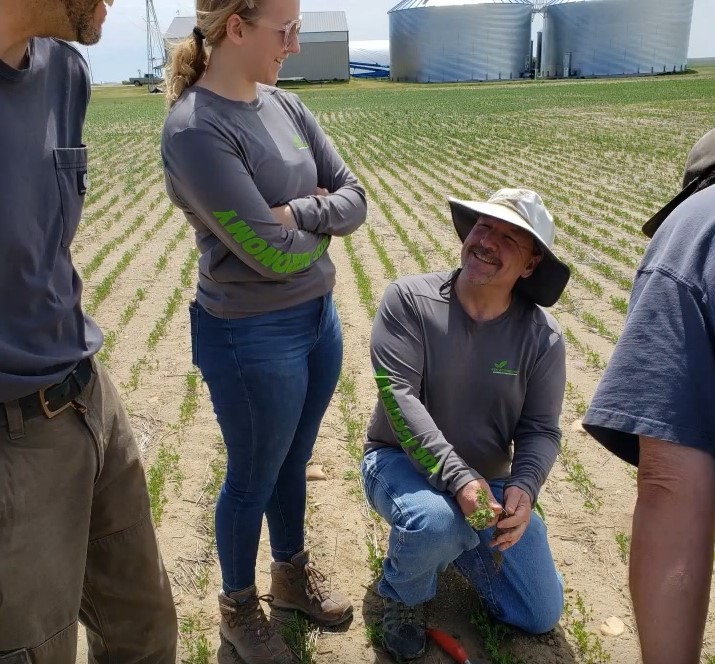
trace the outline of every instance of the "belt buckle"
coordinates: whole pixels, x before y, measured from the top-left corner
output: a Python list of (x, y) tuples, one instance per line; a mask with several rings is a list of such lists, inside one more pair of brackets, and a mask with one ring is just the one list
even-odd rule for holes
[(48, 419), (52, 419), (60, 414), (72, 406), (72, 400), (69, 401), (58, 409), (53, 411), (49, 409), (47, 401), (45, 397), (45, 388), (41, 388), (39, 392), (39, 396), (42, 409), (45, 415)]

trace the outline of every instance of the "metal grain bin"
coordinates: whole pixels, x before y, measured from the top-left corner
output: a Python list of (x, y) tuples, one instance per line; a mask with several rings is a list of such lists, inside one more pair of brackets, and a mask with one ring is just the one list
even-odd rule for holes
[(460, 4), (443, 0), (405, 0), (389, 11), (391, 80), (423, 83), (517, 79), (528, 69), (530, 53), (532, 3), (498, 3), (481, 0), (468, 0)]
[(694, 0), (593, 0), (582, 2), (569, 2), (549, 7), (545, 12), (541, 76), (605, 76), (662, 73), (686, 70)]

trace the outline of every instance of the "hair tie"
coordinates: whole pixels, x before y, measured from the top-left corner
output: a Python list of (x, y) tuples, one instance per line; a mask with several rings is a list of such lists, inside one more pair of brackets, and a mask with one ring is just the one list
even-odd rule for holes
[(200, 41), (204, 41), (205, 37), (203, 33), (198, 27), (194, 27), (193, 30), (193, 35)]

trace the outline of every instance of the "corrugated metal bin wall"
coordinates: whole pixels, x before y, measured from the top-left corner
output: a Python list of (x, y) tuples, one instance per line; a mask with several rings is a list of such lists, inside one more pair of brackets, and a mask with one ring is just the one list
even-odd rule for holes
[[(548, 7), (545, 15), (541, 72), (542, 76), (609, 76), (627, 74), (645, 74), (681, 71), (687, 69), (687, 58), (694, 0), (595, 0), (591, 2), (573, 2)], [(571, 72), (566, 72), (564, 64), (570, 58)]]
[(421, 82), (447, 82), (519, 78), (524, 71), (528, 59), (531, 36), (531, 6), (523, 4), (505, 4), (485, 3), (453, 6), (427, 6), (393, 10), (389, 14), (391, 79), (397, 81)]

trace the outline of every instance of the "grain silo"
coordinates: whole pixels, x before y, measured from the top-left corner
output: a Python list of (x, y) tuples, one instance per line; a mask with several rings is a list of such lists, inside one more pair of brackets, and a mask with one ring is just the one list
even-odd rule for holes
[(389, 11), (391, 80), (421, 83), (519, 79), (530, 66), (531, 21), (533, 8), (532, 2), (488, 2), (484, 0), (404, 0)]
[(541, 75), (547, 77), (590, 76), (604, 76), (663, 73), (684, 71), (687, 67), (687, 58), (694, 0), (590, 0), (553, 5), (545, 10)]

